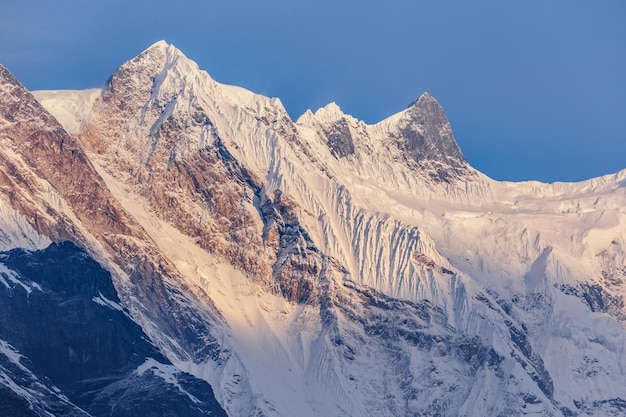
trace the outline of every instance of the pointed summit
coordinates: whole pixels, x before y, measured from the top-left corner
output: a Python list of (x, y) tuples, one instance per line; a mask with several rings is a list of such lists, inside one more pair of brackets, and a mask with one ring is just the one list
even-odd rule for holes
[(169, 47), (171, 45), (164, 40), (159, 40), (147, 48), (143, 52), (154, 49), (165, 49)]
[(146, 64), (155, 61), (161, 65), (171, 65), (175, 63), (179, 60), (185, 62), (193, 67), (197, 67), (196, 63), (189, 59), (177, 48), (172, 44), (167, 43), (165, 40), (159, 40), (146, 49), (133, 59), (122, 65), (121, 68), (130, 63), (141, 63)]
[(190, 59), (185, 56), (183, 52), (174, 45), (169, 43), (164, 40), (159, 40), (151, 45), (136, 57), (135, 59), (145, 56), (154, 56), (165, 57), (168, 62), (171, 62), (177, 59), (182, 58), (186, 61), (194, 63)]
[(333, 101), (325, 106), (317, 110), (314, 115), (317, 121), (323, 123), (334, 122), (346, 116), (337, 103)]
[(396, 141), (398, 148), (402, 151), (407, 164), (416, 168), (430, 170), (429, 175), (434, 179), (449, 182), (457, 174), (461, 174), (469, 167), (453, 135), (450, 124), (441, 105), (429, 93), (425, 92), (404, 111), (398, 125), (399, 130), (401, 134)]
[(428, 102), (433, 102), (437, 103), (438, 106), (439, 104), (434, 97), (427, 92), (425, 92), (422, 94), (408, 106), (407, 105), (407, 109), (409, 109), (415, 106), (418, 106), (423, 105)]
[[(158, 100), (162, 106), (170, 101), (183, 90), (186, 84), (197, 77), (200, 72), (198, 64), (186, 57), (179, 49), (163, 40), (159, 40), (137, 56), (121, 65), (110, 77), (103, 92), (102, 98), (105, 103), (113, 103), (126, 111), (130, 111), (140, 103), (144, 104), (150, 100)], [(212, 81), (206, 72), (204, 76), (208, 82)], [(128, 117), (134, 117), (129, 112)]]

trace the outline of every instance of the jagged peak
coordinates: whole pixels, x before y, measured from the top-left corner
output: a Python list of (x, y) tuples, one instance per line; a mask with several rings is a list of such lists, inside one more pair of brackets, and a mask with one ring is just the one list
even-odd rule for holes
[(199, 67), (194, 61), (190, 59), (180, 50), (172, 44), (168, 43), (164, 40), (159, 40), (132, 59), (123, 64), (120, 69), (132, 67), (148, 67), (164, 69), (170, 69), (175, 67), (180, 73), (188, 73), (198, 71)]
[(423, 92), (418, 98), (413, 101), (403, 110), (393, 114), (378, 122), (373, 125), (377, 128), (386, 131), (393, 128), (403, 120), (411, 117), (411, 113), (418, 109), (426, 107), (429, 103), (435, 108), (439, 108), (443, 113), (443, 109), (435, 98), (427, 92)]
[(426, 91), (415, 100), (401, 113), (410, 117), (414, 117), (415, 115), (424, 113), (425, 112), (435, 114), (439, 117), (446, 118), (443, 108), (439, 102), (431, 95)]
[[(310, 122), (327, 123), (334, 122), (343, 118), (355, 118), (345, 113), (335, 101), (333, 101), (313, 112), (309, 108), (298, 118), (297, 123), (307, 125), (312, 123)], [(401, 119), (411, 113), (411, 110), (424, 109), (429, 108), (434, 109), (439, 113), (443, 113), (443, 108), (433, 96), (425, 91), (404, 110), (394, 114), (375, 124), (395, 124)]]
[[(129, 91), (142, 91), (150, 89), (150, 95), (160, 95), (159, 91), (164, 88), (172, 92), (178, 90), (190, 80), (197, 78), (200, 72), (199, 65), (184, 55), (179, 49), (163, 40), (156, 42), (139, 54), (121, 65), (112, 75), (108, 81), (105, 90), (116, 94), (120, 91), (124, 98)], [(211, 77), (206, 73), (201, 77), (208, 83), (212, 82)]]
[(154, 49), (162, 49), (160, 50), (166, 49), (171, 45), (166, 42), (166, 41), (162, 39), (154, 43), (143, 51), (144, 52)]
[(402, 140), (398, 141), (398, 146), (408, 158), (410, 166), (415, 162), (423, 166), (426, 161), (436, 161), (431, 177), (448, 182), (455, 176), (459, 176), (466, 171), (467, 163), (455, 139), (449, 122), (443, 108), (437, 100), (426, 91), (405, 110), (401, 112), (401, 116), (397, 121), (397, 125), (402, 134)]
[(321, 122), (332, 122), (340, 119), (346, 116), (337, 103), (333, 101), (329, 103), (325, 106), (317, 110), (314, 114), (315, 119)]
[(315, 114), (326, 112), (331, 113), (342, 114), (343, 116), (343, 112), (338, 104), (334, 101), (332, 101), (323, 107), (317, 110)]
[(175, 45), (171, 44), (164, 40), (159, 40), (147, 48), (141, 53), (138, 55), (140, 56), (147, 53), (163, 53), (170, 57), (183, 57), (188, 59), (180, 49), (178, 49)]
[(395, 128), (400, 123), (412, 118), (415, 113), (419, 113), (424, 109), (429, 106), (443, 113), (443, 109), (435, 98), (427, 92), (423, 92), (418, 98), (413, 101), (403, 110), (393, 114), (373, 125), (385, 131)]
[(429, 93), (428, 92), (424, 92), (406, 108), (408, 109), (415, 106), (419, 106), (429, 102), (433, 102), (439, 104), (435, 98)]
[(337, 103), (333, 101), (315, 111), (315, 113), (308, 109), (303, 115), (298, 118), (297, 123), (305, 125), (311, 125), (316, 123), (320, 123), (324, 124), (328, 123), (332, 123), (346, 117), (351, 117), (343, 112)]

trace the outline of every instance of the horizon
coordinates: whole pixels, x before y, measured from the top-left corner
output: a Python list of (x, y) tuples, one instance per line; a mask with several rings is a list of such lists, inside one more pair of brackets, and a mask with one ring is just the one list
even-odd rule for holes
[(619, 53), (626, 44), (626, 30), (619, 16), (626, 16), (626, 5), (614, 0), (598, 5), (569, 3), (562, 0), (546, 6), (535, 0), (526, 5), (504, 5), (484, 0), (473, 6), (453, 1), (454, 8), (422, 2), (401, 2), (386, 6), (348, 2), (327, 6), (336, 14), (326, 14), (323, 5), (295, 5), (283, 0), (277, 0), (264, 6), (237, 1), (227, 5), (210, 5), (188, 0), (175, 9), (162, 2), (137, 2), (120, 9), (122, 2), (114, 1), (110, 7), (68, 0), (61, 7), (34, 0), (5, 4), (0, 31), (0, 60), (29, 90), (89, 89), (103, 85), (116, 68), (161, 38), (174, 45), (220, 83), (238, 85), (259, 94), (279, 98), (294, 121), (308, 109), (314, 111), (333, 101), (345, 112), (370, 125), (402, 110), (426, 91), (442, 105), (451, 124), (456, 139), (470, 165), (496, 180), (558, 182), (581, 181), (626, 169), (626, 54)]

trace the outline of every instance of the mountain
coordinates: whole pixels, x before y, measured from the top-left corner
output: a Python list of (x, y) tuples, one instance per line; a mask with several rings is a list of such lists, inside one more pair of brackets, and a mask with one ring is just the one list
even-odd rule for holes
[[(0, 206), (3, 300), (0, 326), (2, 398), (38, 416), (56, 407), (66, 415), (107, 415), (112, 398), (129, 398), (118, 411), (140, 409), (143, 389), (152, 392), (155, 415), (189, 415), (192, 408), (200, 413), (267, 416), (523, 416), (622, 415), (626, 410), (624, 283), (626, 279), (626, 171), (578, 183), (497, 182), (470, 167), (459, 148), (441, 105), (426, 92), (405, 110), (371, 126), (343, 112), (334, 102), (293, 122), (280, 101), (217, 82), (173, 46), (160, 41), (120, 67), (100, 90), (29, 92), (3, 67), (0, 71)], [(57, 373), (52, 351), (76, 343), (87, 357), (100, 356), (95, 374), (77, 376), (70, 363)], [(82, 339), (58, 341), (66, 328), (85, 328), (86, 317), (100, 330), (93, 345)], [(44, 324), (49, 334), (34, 330), (40, 324), (40, 302), (52, 309), (46, 316), (67, 319)], [(79, 270), (100, 271), (85, 282)], [(125, 350), (124, 340), (134, 340), (135, 350)]]
[[(8, 390), (9, 397), (22, 397), (35, 415), (39, 415), (38, 400), (44, 394), (53, 398), (55, 402), (42, 401), (44, 410), (55, 415), (97, 415), (124, 416), (147, 415), (226, 416), (215, 399), (209, 384), (177, 369), (149, 342), (146, 336), (121, 305), (112, 284), (110, 275), (83, 251), (71, 243), (52, 243), (46, 249), (35, 251), (16, 249), (1, 253), (3, 310), (0, 339), (10, 341), (10, 346), (5, 342), (5, 356), (13, 361), (10, 365), (22, 372), (27, 383), (15, 384), (16, 377), (4, 379), (10, 389), (14, 385), (29, 387), (31, 391)], [(36, 379), (53, 382), (54, 386), (50, 387)], [(28, 359), (29, 365), (22, 364), (21, 354)]]
[[(109, 273), (87, 254), (72, 243), (51, 243), (55, 240), (71, 240), (104, 257), (111, 256), (125, 259), (134, 256), (128, 242), (141, 239), (142, 233), (114, 199), (76, 142), (4, 68), (0, 68), (0, 96), (3, 121), (2, 128), (3, 228), (0, 261), (0, 293), (2, 299), (2, 318), (0, 322), (0, 340), (4, 347), (5, 363), (0, 367), (3, 397), (15, 407), (14, 415), (108, 415), (112, 416), (149, 415), (226, 415), (215, 399), (209, 384), (175, 368), (153, 344), (120, 304)], [(138, 258), (132, 268), (145, 268), (150, 262)], [(113, 249), (125, 249), (128, 253), (112, 254)], [(140, 257), (147, 258), (144, 248)], [(135, 279), (132, 274), (125, 279)]]

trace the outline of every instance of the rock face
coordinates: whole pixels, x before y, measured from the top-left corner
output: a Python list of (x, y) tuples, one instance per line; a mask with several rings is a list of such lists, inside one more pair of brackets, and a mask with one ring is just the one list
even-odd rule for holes
[(440, 104), (426, 92), (407, 109), (405, 118), (399, 125), (399, 131), (395, 138), (399, 149), (402, 153), (406, 163), (417, 171), (427, 171), (433, 179), (446, 182), (463, 175), (468, 172), (466, 161), (453, 136), (451, 127)]
[[(210, 384), (179, 371), (158, 351), (120, 303), (108, 272), (104, 270), (84, 252), (71, 243), (51, 244), (47, 249), (33, 252), (17, 249), (0, 254), (2, 269), (0, 339), (14, 348), (13, 356), (22, 355), (28, 360), (24, 366), (21, 359), (14, 362), (12, 367), (21, 371), (20, 385), (33, 389), (35, 384), (42, 385), (36, 391), (42, 399), (35, 403), (29, 395), (11, 401), (17, 411), (20, 407), (35, 415), (46, 415), (41, 408), (57, 415), (131, 416), (138, 415), (226, 416), (215, 399)], [(4, 398), (11, 398), (21, 393), (8, 384), (3, 386)], [(55, 386), (40, 384), (39, 380), (49, 381)], [(49, 391), (53, 401), (43, 396)], [(24, 378), (31, 377), (33, 383)]]
[[(27, 248), (4, 253), (1, 288), (7, 301), (0, 339), (5, 340), (3, 369), (3, 392), (16, 410), (60, 410), (67, 415), (105, 415), (113, 398), (118, 398), (117, 416), (171, 400), (162, 407), (176, 415), (220, 413), (210, 389), (227, 415), (288, 416), (428, 415), (432, 416), (621, 415), (626, 395), (624, 279), (626, 220), (626, 171), (577, 184), (500, 183), (487, 178), (466, 164), (441, 106), (426, 93), (405, 110), (371, 126), (357, 120), (332, 103), (293, 122), (279, 101), (216, 82), (173, 46), (160, 41), (115, 71), (97, 98), (73, 92), (39, 95), (74, 133), (71, 137), (5, 69), (0, 83), (0, 217), (2, 249)], [(33, 332), (41, 314), (69, 320)], [(45, 367), (44, 346), (67, 367)], [(80, 267), (103, 279), (71, 280)], [(48, 270), (58, 281), (43, 280), (34, 270)], [(95, 329), (85, 325), (85, 316), (103, 322)], [(68, 343), (69, 333), (86, 336)]]
[(345, 119), (342, 118), (330, 126), (324, 129), (323, 135), (327, 137), (327, 143), (333, 156), (340, 158), (344, 158), (354, 154), (355, 152), (355, 148), (354, 144), (348, 123)]
[[(28, 195), (14, 195), (20, 192), (36, 195), (46, 191), (38, 189), (37, 181), (46, 180), (67, 201), (78, 218), (95, 233), (99, 235), (106, 233), (132, 235), (133, 221), (121, 211), (119, 204), (113, 199), (102, 180), (94, 172), (90, 162), (83, 151), (76, 142), (63, 128), (5, 68), (0, 66), (0, 118), (3, 122), (1, 128), (3, 147), (2, 181), (7, 194), (13, 205), (24, 205), (20, 211), (27, 212), (34, 210), (27, 205), (32, 198)], [(56, 240), (76, 240), (74, 236), (62, 227), (58, 227), (46, 221), (45, 217), (37, 217), (36, 229), (41, 233), (52, 236)], [(38, 177), (34, 178), (24, 172), (25, 168), (35, 170)], [(66, 218), (63, 222), (70, 223)]]
[(0, 397), (3, 414), (9, 416), (47, 416), (51, 415), (62, 416), (88, 417), (89, 415), (74, 404), (46, 379), (42, 380), (37, 377), (29, 360), (18, 353), (13, 347), (3, 340), (0, 344)]
[[(113, 195), (81, 147), (61, 126), (6, 69), (1, 68), (0, 75), (0, 138), (3, 144), (0, 154), (0, 173), (5, 185), (0, 191), (9, 205), (23, 215), (37, 233), (55, 241), (71, 241), (89, 250), (93, 256), (110, 267), (119, 285), (127, 289), (120, 294), (127, 299), (144, 300), (129, 307), (139, 309), (133, 312), (146, 329), (159, 327), (160, 332), (171, 333), (172, 338), (184, 340), (204, 352), (214, 347), (207, 331), (202, 336), (186, 331), (184, 323), (174, 321), (164, 310), (163, 305), (189, 320), (197, 321), (197, 329), (204, 329), (214, 317), (197, 317), (207, 313), (196, 311), (189, 300), (181, 301), (179, 291), (185, 285), (179, 273), (168, 260), (164, 258), (154, 243), (134, 218), (127, 212)], [(159, 298), (162, 305), (155, 305), (148, 300)]]

